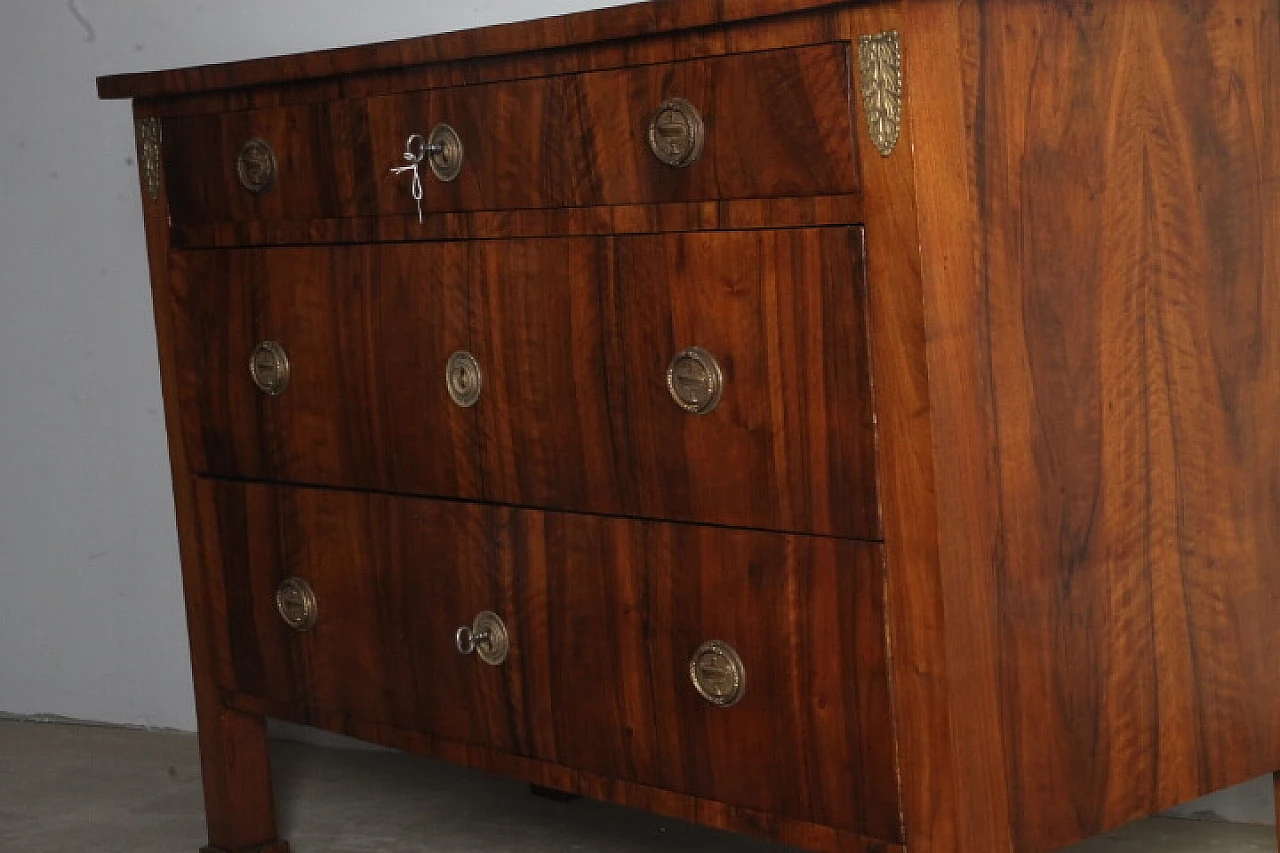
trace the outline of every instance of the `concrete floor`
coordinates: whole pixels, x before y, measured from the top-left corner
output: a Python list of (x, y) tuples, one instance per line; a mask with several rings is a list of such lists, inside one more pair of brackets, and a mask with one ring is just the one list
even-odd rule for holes
[[(297, 853), (562, 853), (569, 851), (600, 853), (786, 853), (784, 848), (587, 801), (559, 804), (530, 796), (523, 785), (395, 753), (336, 750), (282, 741), (273, 748), (281, 825)], [(18, 722), (0, 722), (0, 852), (5, 853), (194, 853), (205, 840), (195, 740), (190, 735)], [(1071, 853), (1269, 853), (1276, 850), (1275, 828), (1153, 818), (1073, 849)]]

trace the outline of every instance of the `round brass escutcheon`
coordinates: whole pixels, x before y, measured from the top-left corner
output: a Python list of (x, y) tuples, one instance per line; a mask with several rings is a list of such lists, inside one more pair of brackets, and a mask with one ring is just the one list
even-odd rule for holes
[(721, 401), (723, 386), (723, 374), (719, 363), (711, 353), (700, 347), (691, 347), (677, 354), (668, 368), (667, 377), (668, 389), (674, 401), (683, 409), (692, 414), (705, 415), (715, 410)]
[(242, 186), (251, 193), (258, 194), (265, 192), (274, 184), (277, 168), (276, 158), (270, 144), (261, 138), (253, 138), (244, 144), (237, 158), (236, 169), (238, 178)]
[(705, 125), (701, 113), (692, 103), (683, 98), (673, 98), (664, 102), (650, 119), (648, 130), (648, 142), (653, 153), (663, 163), (674, 168), (685, 168), (694, 164), (702, 156), (706, 137)]
[(261, 392), (269, 396), (278, 396), (284, 392), (288, 386), (290, 378), (290, 362), (282, 345), (274, 341), (264, 341), (256, 347), (251, 357), (249, 366), (252, 379)]
[(746, 673), (745, 666), (736, 651), (728, 644), (718, 641), (712, 641), (704, 644), (696, 651), (689, 663), (690, 678), (697, 692), (707, 701), (719, 707), (730, 707), (739, 703), (745, 694), (746, 684)]
[(315, 593), (307, 581), (297, 577), (291, 577), (282, 582), (276, 591), (276, 609), (283, 620), (291, 629), (300, 632), (310, 631), (315, 625), (318, 617), (318, 607)]
[(483, 373), (478, 362), (470, 352), (460, 351), (453, 354), (449, 359), (446, 372), (447, 387), (450, 396), (457, 405), (464, 408), (474, 407), (479, 402), (483, 388)]
[(500, 666), (506, 660), (510, 650), (510, 641), (508, 632), (504, 622), (498, 615), (490, 611), (483, 611), (476, 617), (471, 627), (463, 627), (458, 629), (455, 635), (455, 644), (459, 653), (465, 655), (475, 654), (485, 663), (491, 666)]
[(428, 139), (428, 163), (433, 173), (441, 182), (451, 182), (459, 176), (464, 161), (465, 153), (462, 141), (454, 128), (447, 124), (441, 123), (434, 127)]

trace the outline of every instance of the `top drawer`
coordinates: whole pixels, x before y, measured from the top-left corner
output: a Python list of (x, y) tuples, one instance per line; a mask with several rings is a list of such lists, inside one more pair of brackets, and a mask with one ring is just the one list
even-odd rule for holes
[[(846, 44), (828, 44), (691, 61), (233, 113), (169, 118), (164, 121), (165, 170), (173, 225), (387, 216), (418, 218), (412, 172), (392, 172), (403, 165), (410, 138), (444, 124), (455, 130), (462, 149), (461, 167), (453, 180), (441, 181), (425, 161), (420, 166), (423, 213), (526, 209), (843, 194), (857, 191)], [(684, 99), (701, 118), (701, 143), (687, 127), (698, 119), (660, 108), (671, 99)], [(670, 166), (655, 154), (650, 138), (671, 160), (693, 161)]]

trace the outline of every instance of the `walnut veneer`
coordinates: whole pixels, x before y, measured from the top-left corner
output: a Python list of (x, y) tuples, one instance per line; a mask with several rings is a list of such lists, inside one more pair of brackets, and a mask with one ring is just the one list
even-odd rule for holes
[[(665, 0), (573, 16), (301, 56), (101, 79), (102, 97), (133, 98), (192, 650), (210, 840), (213, 853), (278, 853), (264, 719), (285, 718), (569, 791), (825, 852), (1045, 853), (1280, 765), (1280, 0), (884, 0), (877, 2)], [(419, 200), (403, 154), (441, 122), (455, 130), (465, 153), (456, 180), (439, 181), (423, 159)], [(695, 163), (673, 168), (655, 155), (680, 129), (650, 119), (673, 97), (699, 109), (706, 141)], [(723, 384), (717, 406), (693, 415), (673, 399), (707, 379), (693, 356), (669, 379), (672, 356), (692, 346), (716, 358)], [(474, 616), (500, 615), (509, 647), (497, 666), (463, 653)], [(901, 102), (889, 46), (870, 65), (863, 37), (889, 33), (901, 44)]]

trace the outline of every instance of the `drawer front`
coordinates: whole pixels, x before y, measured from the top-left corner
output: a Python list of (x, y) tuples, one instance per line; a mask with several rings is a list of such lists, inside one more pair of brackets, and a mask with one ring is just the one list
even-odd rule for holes
[[(296, 708), (299, 719), (320, 710), (480, 744), (594, 773), (891, 840), (900, 838), (884, 628), (884, 570), (880, 546), (846, 541), (599, 518), (359, 494), (204, 482), (199, 501), (208, 606), (226, 611), (227, 636), (221, 638), (217, 669), (223, 687)], [(736, 655), (744, 688), (736, 704), (723, 706), (704, 699), (691, 676), (691, 661), (711, 641)], [(496, 667), (456, 651), (454, 632), (484, 610), (500, 614), (510, 637), (507, 658)], [(277, 612), (276, 589), (289, 578), (305, 579), (317, 598), (316, 625), (303, 633), (288, 627)], [(699, 660), (699, 681), (712, 697), (726, 696), (724, 672), (706, 650)]]
[[(374, 247), (186, 253), (175, 255), (171, 278), (182, 322), (183, 408), (189, 453), (196, 470), (213, 475), (379, 489), (559, 509), (879, 539), (859, 229), (826, 229)], [(679, 354), (699, 348), (721, 376), (718, 406), (700, 415), (680, 407), (671, 387), (689, 366)], [(289, 357), (289, 385), (277, 396), (255, 388), (248, 365), (256, 346), (276, 341)], [(480, 372), (480, 394), (472, 407), (456, 404), (447, 387), (446, 368), (455, 352), (467, 352)]]
[[(461, 168), (451, 181), (437, 178), (427, 157), (420, 165), (423, 213), (843, 194), (858, 191), (846, 45), (831, 44), (726, 57), (242, 112), (166, 119), (164, 132), (171, 217), (175, 225), (276, 220), (418, 215), (412, 172), (392, 172), (409, 164), (404, 157), (412, 134), (428, 137), (439, 123), (453, 127), (462, 148)], [(678, 147), (689, 164), (669, 166), (650, 149), (650, 121), (675, 97), (691, 103), (702, 123), (701, 146)], [(259, 192), (245, 187), (239, 166), (243, 152), (252, 179), (266, 160), (260, 147), (244, 148), (254, 139), (270, 147), (275, 163), (274, 180)], [(668, 113), (654, 130), (660, 151), (685, 144), (686, 113)]]
[[(172, 256), (170, 281), (177, 308), (180, 381), (178, 390), (189, 457), (195, 471), (244, 478), (410, 491), (467, 498), (481, 498), (480, 433), (475, 411), (453, 405), (443, 378), (450, 354), (466, 347), (470, 335), (467, 303), (468, 247), (444, 244), (412, 247), (177, 253)], [(256, 386), (250, 364), (259, 345), (277, 343), (288, 363), (287, 385), (268, 394)]]
[[(226, 634), (214, 643), (214, 672), (221, 687), (310, 712), (342, 713), (367, 722), (387, 724), (520, 754), (532, 752), (519, 646), (504, 667), (491, 667), (456, 652), (454, 633), (486, 608), (513, 614), (510, 574), (502, 568), (490, 514), (476, 505), (399, 500), (353, 494), (201, 482), (198, 488), (198, 512), (207, 605), (219, 614), (211, 623)], [(314, 626), (300, 632), (285, 622), (276, 599), (284, 583), (296, 579), (304, 582), (315, 597)]]

